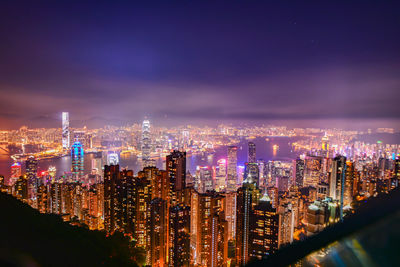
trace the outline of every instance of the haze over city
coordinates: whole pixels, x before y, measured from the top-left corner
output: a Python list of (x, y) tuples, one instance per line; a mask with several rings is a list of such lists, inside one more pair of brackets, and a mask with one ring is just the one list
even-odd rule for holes
[(23, 125), (34, 127), (57, 127), (61, 111), (67, 110), (73, 115), (71, 126), (100, 127), (107, 124), (116, 125), (139, 122), (146, 116), (163, 126), (194, 123), (215, 124), (215, 120), (236, 123), (288, 123), (293, 126), (350, 127), (398, 127), (400, 110), (398, 102), (400, 79), (400, 26), (397, 3), (386, 2), (376, 5), (372, 3), (270, 3), (263, 2), (247, 3), (187, 3), (176, 1), (154, 5), (147, 3), (72, 3), (61, 1), (51, 3), (27, 1), (20, 5), (5, 0), (0, 11), (0, 33), (2, 37), (0, 53), (0, 100), (8, 105), (0, 106), (0, 129), (15, 129)]

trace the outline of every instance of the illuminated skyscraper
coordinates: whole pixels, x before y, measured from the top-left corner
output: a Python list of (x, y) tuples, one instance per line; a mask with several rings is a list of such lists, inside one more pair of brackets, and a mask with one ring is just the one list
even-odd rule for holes
[(69, 120), (69, 113), (67, 112), (62, 112), (62, 146), (64, 150), (68, 150), (70, 147), (70, 139)]
[(294, 182), (297, 187), (303, 187), (304, 173), (304, 166), (305, 168), (304, 160), (303, 160), (299, 158), (294, 161), (295, 165), (295, 170), (293, 173), (294, 178)]
[(72, 169), (72, 172), (74, 179), (78, 180), (83, 178), (84, 174), (84, 151), (82, 146), (80, 142), (75, 142), (71, 148)]
[(150, 162), (151, 145), (150, 132), (150, 121), (148, 120), (144, 120), (142, 124), (142, 142), (141, 146), (142, 150), (142, 157), (143, 167), (145, 167), (149, 166)]
[(167, 202), (160, 198), (156, 198), (151, 201), (150, 206), (149, 230), (150, 240), (150, 260), (151, 266), (162, 267), (167, 266), (168, 244), (168, 215)]
[(236, 191), (237, 173), (237, 146), (230, 146), (229, 145), (227, 155), (228, 153), (227, 159), (228, 161), (227, 166), (228, 164), (227, 171), (227, 192), (232, 192)]
[(259, 168), (257, 163), (253, 163), (247, 162), (245, 164), (244, 178), (245, 180), (249, 178), (251, 175), (251, 179), (256, 183), (257, 189), (259, 186)]
[(278, 225), (279, 217), (275, 208), (272, 207), (270, 199), (266, 193), (259, 201), (259, 204), (255, 205), (252, 212), (252, 216), (250, 218), (249, 248), (249, 258), (256, 259), (260, 260), (273, 253), (278, 249), (278, 231), (279, 223)]
[(29, 197), (32, 198), (37, 190), (38, 185), (37, 180), (38, 162), (35, 158), (31, 156), (26, 161), (26, 174), (28, 182), (28, 189)]
[(195, 251), (196, 261), (200, 266), (225, 266), (227, 259), (228, 237), (228, 224), (225, 219), (224, 206), (225, 197), (222, 195), (215, 192), (208, 192), (203, 194), (198, 194), (198, 206), (196, 209), (198, 213), (197, 218), (197, 226), (196, 253)]
[(332, 162), (332, 170), (330, 174), (329, 185), (329, 196), (334, 200), (339, 200), (340, 206), (341, 216), (340, 216), (342, 220), (343, 216), (344, 196), (345, 175), (346, 171), (346, 157), (342, 156), (336, 156)]
[(11, 169), (11, 180), (9, 184), (9, 185), (13, 185), (19, 178), (22, 174), (21, 168), (21, 164), (18, 162), (16, 162), (12, 164)]
[(118, 165), (119, 163), (119, 158), (118, 153), (112, 152), (108, 152), (107, 155), (107, 165)]
[(248, 142), (248, 162), (251, 163), (256, 163), (256, 145), (252, 142)]
[(256, 186), (256, 182), (252, 178), (250, 174), (243, 182), (242, 187), (238, 189), (237, 194), (237, 202), (236, 225), (236, 262), (239, 266), (243, 266), (247, 264), (249, 260), (249, 242), (250, 218), (252, 215), (253, 206), (257, 204), (259, 197), (259, 192)]
[(169, 255), (168, 259), (169, 261), (169, 266), (190, 266), (190, 207), (181, 205), (177, 205), (170, 208), (169, 213)]
[(186, 152), (182, 152), (174, 150), (173, 152), (166, 157), (166, 167), (169, 178), (170, 188), (171, 200), (172, 206), (177, 205), (175, 204), (183, 203), (183, 191), (186, 185)]

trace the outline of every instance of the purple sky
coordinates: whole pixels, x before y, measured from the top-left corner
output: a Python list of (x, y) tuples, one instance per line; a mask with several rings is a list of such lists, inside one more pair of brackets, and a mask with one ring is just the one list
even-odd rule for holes
[(371, 4), (366, 1), (332, 1), (329, 5), (322, 1), (295, 4), (260, 1), (247, 1), (243, 3), (194, 3), (190, 1), (170, 1), (166, 4), (137, 5), (123, 1), (116, 3), (65, 4), (60, 1), (36, 3), (28, 2), (4, 1), (0, 9), (0, 129), (15, 128), (24, 124), (34, 127), (59, 127), (60, 111), (69, 111), (74, 125), (100, 126), (106, 124), (121, 124), (141, 121), (145, 115), (158, 124), (218, 123), (222, 122), (287, 123), (293, 126), (389, 126), (400, 128), (400, 33), (399, 4), (382, 1)]

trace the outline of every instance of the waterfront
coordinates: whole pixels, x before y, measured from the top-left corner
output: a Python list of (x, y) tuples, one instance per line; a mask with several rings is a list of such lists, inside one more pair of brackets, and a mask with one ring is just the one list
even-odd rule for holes
[[(259, 137), (251, 140), (243, 139), (237, 144), (238, 148), (238, 166), (242, 166), (247, 159), (247, 143), (250, 141), (255, 143), (257, 148), (257, 159), (270, 160), (290, 160), (296, 157), (296, 153), (292, 151), (290, 143), (300, 139), (297, 137), (270, 137), (268, 142), (264, 137)], [(187, 158), (187, 168), (192, 174), (196, 171), (196, 166), (210, 166), (217, 165), (217, 161), (222, 158), (226, 158), (227, 150), (227, 146), (222, 146), (215, 149), (215, 153), (207, 155), (197, 154), (191, 156)], [(45, 171), (51, 166), (55, 166), (57, 170), (57, 176), (61, 176), (65, 172), (69, 172), (71, 168), (71, 157), (69, 156), (58, 158), (39, 160), (38, 172)], [(120, 158), (120, 164), (121, 168), (126, 168), (131, 169), (136, 173), (142, 169), (141, 160), (134, 155), (130, 154), (122, 154)], [(14, 161), (10, 157), (9, 155), (2, 154), (0, 157), (0, 174), (6, 177), (10, 177), (10, 168)], [(91, 162), (94, 157), (94, 154), (86, 154), (84, 159), (85, 173), (90, 173), (91, 169)], [(161, 169), (165, 169), (165, 159), (160, 158), (156, 160), (156, 166)], [(279, 149), (274, 150), (273, 145), (278, 145)]]

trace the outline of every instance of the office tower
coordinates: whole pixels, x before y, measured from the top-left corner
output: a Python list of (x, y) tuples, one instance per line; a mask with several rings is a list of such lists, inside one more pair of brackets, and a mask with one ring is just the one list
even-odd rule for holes
[(28, 190), (29, 198), (33, 198), (36, 192), (38, 184), (37, 181), (38, 162), (34, 157), (30, 156), (26, 161), (25, 163), (26, 171), (26, 176), (28, 180)]
[(168, 216), (167, 201), (160, 198), (154, 198), (150, 203), (149, 231), (150, 239), (150, 260), (151, 266), (157, 266), (161, 267), (163, 266), (167, 266), (168, 244)]
[(250, 218), (252, 215), (253, 206), (257, 204), (259, 197), (259, 192), (256, 186), (256, 182), (252, 178), (250, 174), (247, 179), (243, 183), (242, 187), (238, 189), (237, 194), (237, 202), (236, 225), (236, 263), (241, 266), (243, 266), (247, 264), (249, 260), (249, 234)]
[(226, 178), (227, 172), (226, 159), (219, 159), (217, 162), (217, 167), (215, 170), (215, 189), (218, 193), (219, 192), (225, 191), (226, 185)]
[(228, 147), (227, 158), (227, 166), (228, 164), (227, 171), (227, 192), (232, 192), (236, 191), (237, 175), (237, 146), (230, 146)]
[(172, 206), (183, 202), (183, 191), (186, 185), (186, 152), (182, 152), (174, 150), (173, 152), (166, 157), (166, 169), (168, 173), (170, 184), (171, 200)]
[(250, 163), (254, 163), (258, 162), (256, 160), (256, 145), (252, 142), (248, 142), (248, 162)]
[(142, 151), (142, 157), (143, 167), (144, 167), (148, 166), (150, 159), (151, 147), (150, 128), (150, 121), (148, 120), (144, 120), (142, 124), (142, 147), (141, 145)]
[(9, 185), (14, 185), (14, 184), (19, 178), (22, 174), (21, 168), (21, 164), (18, 162), (16, 162), (11, 165), (11, 177)]
[(208, 192), (203, 194), (198, 194), (198, 205), (197, 209), (198, 213), (197, 218), (197, 230), (196, 249), (195, 253), (196, 257), (196, 264), (203, 266), (223, 266), (227, 261), (227, 250), (228, 246), (227, 231), (227, 223), (225, 219), (224, 206), (225, 197), (222, 195), (215, 192)]
[(259, 187), (262, 189), (266, 189), (267, 185), (267, 165), (265, 161), (263, 160), (257, 160), (257, 164), (259, 169)]
[(252, 259), (256, 259), (260, 260), (273, 253), (278, 249), (278, 242), (279, 216), (276, 211), (276, 209), (272, 207), (271, 201), (267, 194), (264, 194), (262, 198), (260, 199), (258, 204), (254, 206), (250, 219), (249, 242), (249, 257)]
[(119, 158), (118, 153), (113, 152), (109, 151), (107, 154), (107, 165), (119, 165)]
[(336, 156), (332, 162), (332, 170), (330, 174), (329, 183), (329, 189), (330, 187), (329, 196), (334, 200), (339, 200), (340, 206), (340, 215), (341, 221), (343, 218), (344, 196), (345, 189), (346, 169), (346, 157), (342, 156)]
[(62, 112), (62, 146), (64, 150), (68, 150), (70, 147), (70, 139), (69, 120), (69, 113), (67, 112)]
[(324, 136), (323, 136), (321, 141), (322, 145), (322, 156), (324, 157), (328, 157), (329, 155), (329, 139), (326, 132), (325, 132)]
[(73, 178), (76, 180), (79, 180), (83, 178), (84, 174), (84, 151), (82, 146), (80, 142), (75, 142), (71, 148), (72, 169)]
[(295, 164), (294, 169), (295, 169), (293, 173), (294, 175), (294, 181), (296, 186), (299, 187), (303, 187), (304, 176), (304, 172), (305, 164), (303, 159), (297, 158), (294, 162)]
[(182, 132), (181, 144), (181, 148), (186, 149), (189, 145), (190, 135), (189, 130), (185, 129)]
[(168, 259), (169, 263), (169, 266), (189, 266), (191, 257), (190, 256), (190, 217), (190, 207), (182, 205), (177, 205), (170, 208), (169, 213), (169, 255)]
[(244, 175), (244, 179), (247, 180), (251, 178), (251, 180), (255, 182), (258, 189), (259, 185), (259, 168), (257, 164), (258, 163), (254, 163), (246, 162), (245, 165)]

